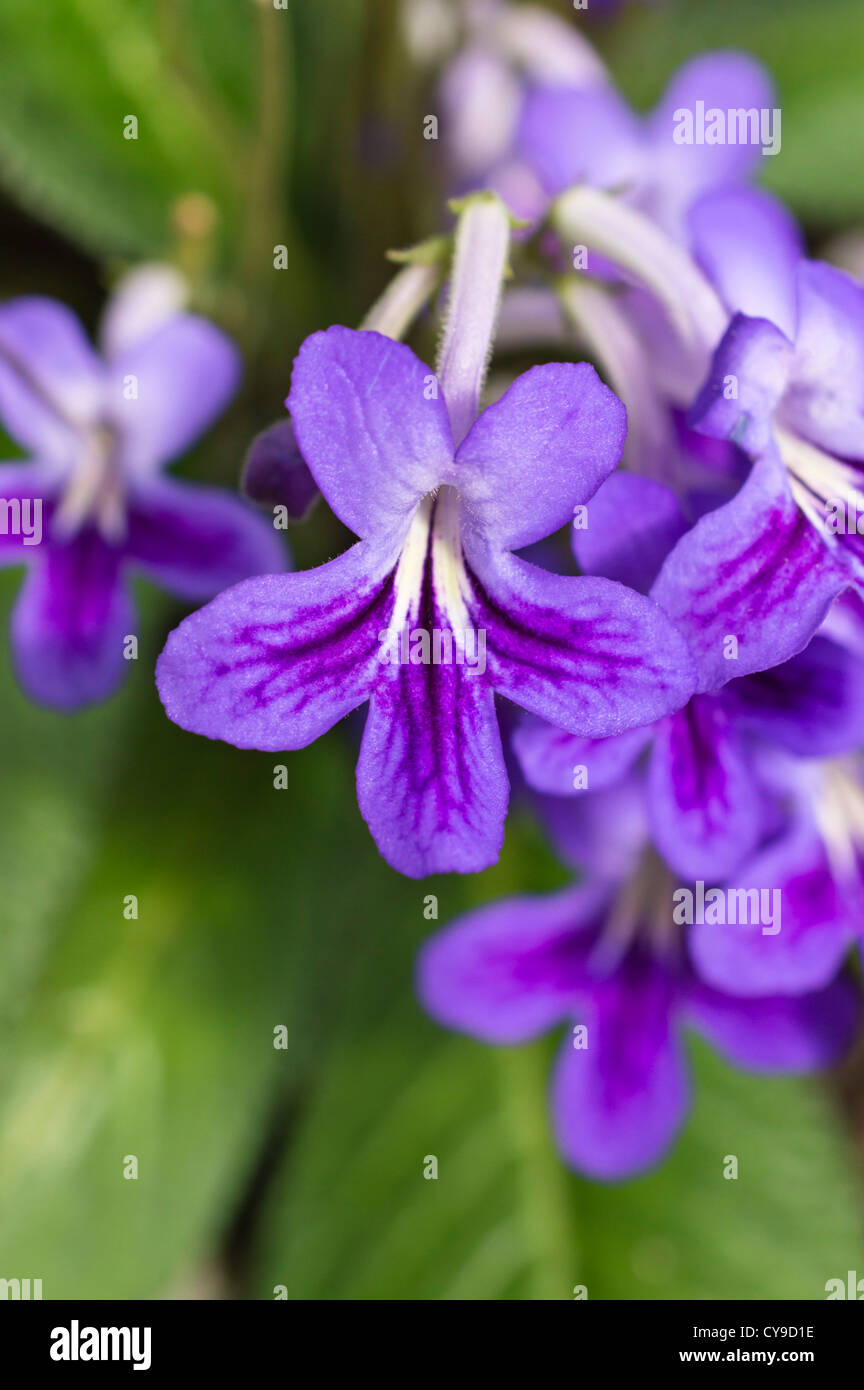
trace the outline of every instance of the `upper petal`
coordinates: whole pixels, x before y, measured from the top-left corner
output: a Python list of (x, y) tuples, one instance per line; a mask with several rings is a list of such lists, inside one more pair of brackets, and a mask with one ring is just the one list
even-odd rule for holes
[(226, 334), (203, 318), (181, 313), (163, 323), (156, 331), (130, 344), (111, 359), (108, 417), (120, 434), (123, 465), (132, 473), (147, 473), (183, 453), (221, 414), (236, 391), (242, 366), (238, 352)]
[(729, 51), (703, 53), (684, 64), (675, 74), (648, 123), (647, 132), (653, 148), (655, 194), (652, 209), (659, 221), (675, 232), (681, 230), (688, 206), (701, 191), (734, 183), (747, 177), (761, 158), (761, 125), (754, 142), (748, 126), (746, 141), (731, 140), (728, 128), (724, 142), (679, 144), (673, 138), (679, 112), (688, 112), (695, 118), (701, 106), (708, 122), (712, 109), (721, 111), (725, 122), (732, 113), (755, 111), (758, 122), (763, 112), (772, 110), (774, 99), (773, 85), (765, 69), (747, 54)]
[(687, 528), (680, 504), (674, 492), (658, 480), (618, 470), (610, 476), (597, 491), (586, 508), (584, 529), (574, 526), (572, 537), (574, 554), (583, 573), (604, 576), (644, 593), (649, 591), (666, 557)]
[(307, 338), (295, 360), (289, 405), (299, 447), (331, 509), (357, 536), (402, 536), (420, 499), (452, 474), (453, 444), (445, 402), (438, 392), (434, 374), (405, 345), (378, 333), (336, 326)]
[(76, 454), (75, 428), (95, 422), (102, 404), (105, 380), (104, 370), (76, 315), (62, 303), (46, 298), (25, 295), (0, 306), (0, 418), (11, 437), (23, 447), (38, 453), (41, 458), (69, 463)]
[(826, 451), (851, 458), (864, 459), (864, 288), (843, 271), (822, 262), (801, 262), (798, 273), (800, 313), (790, 385), (783, 403), (783, 418), (809, 440)]
[(688, 218), (692, 252), (731, 312), (771, 322), (794, 342), (798, 318), (798, 268), (804, 253), (804, 243), (798, 224), (783, 204), (764, 191), (748, 187), (714, 191), (701, 197), (690, 210)]
[(788, 385), (793, 359), (793, 345), (775, 325), (763, 319), (752, 319), (737, 313), (714, 353), (708, 377), (687, 415), (688, 424), (702, 433), (735, 442), (752, 456), (757, 456), (770, 449), (774, 428), (774, 415)]
[(529, 715), (524, 718), (514, 733), (512, 743), (526, 781), (533, 789), (555, 796), (569, 796), (584, 790), (595, 791), (614, 784), (626, 773), (640, 753), (653, 737), (653, 726), (631, 729), (619, 735), (603, 739), (587, 739), (576, 736)]
[(639, 121), (612, 87), (605, 84), (595, 84), (586, 88), (558, 85), (536, 85), (527, 92), (516, 137), (516, 149), (532, 168), (549, 194), (558, 194), (577, 182), (585, 181), (599, 187), (613, 187), (630, 181), (639, 171), (644, 142)]
[(573, 518), (574, 506), (587, 501), (619, 462), (626, 432), (626, 410), (589, 364), (555, 363), (533, 367), (516, 379), (500, 400), (480, 414), (456, 454), (456, 480), (467, 514), (465, 524), (475, 526), (505, 549), (519, 549), (547, 536)]

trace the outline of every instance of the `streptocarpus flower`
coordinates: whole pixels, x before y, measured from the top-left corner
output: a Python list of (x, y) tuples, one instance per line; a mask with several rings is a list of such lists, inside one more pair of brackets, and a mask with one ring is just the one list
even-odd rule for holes
[(864, 946), (864, 788), (860, 758), (781, 763), (775, 770), (779, 782), (791, 790), (789, 811), (777, 834), (736, 874), (736, 880), (758, 890), (766, 886), (779, 891), (783, 906), (783, 930), (770, 940), (759, 933), (739, 933), (725, 926), (693, 926), (690, 951), (702, 978), (719, 988), (741, 996), (767, 991), (797, 995), (819, 988), (834, 976), (852, 945)]
[(625, 431), (624, 408), (585, 363), (535, 367), (516, 380), (501, 400), (475, 419), (507, 248), (507, 216), (497, 199), (472, 199), (461, 216), (439, 380), (408, 348), (377, 334), (336, 327), (307, 339), (295, 363), (289, 404), (299, 446), (327, 502), (360, 539), (352, 549), (316, 571), (254, 580), (233, 588), (183, 623), (170, 637), (158, 664), (157, 683), (168, 715), (186, 729), (244, 747), (278, 750), (303, 747), (368, 700), (370, 706), (357, 769), (358, 803), (384, 858), (405, 874), (480, 870), (496, 860), (501, 844), (509, 793), (493, 697), (498, 694), (575, 732), (598, 736), (641, 724), (685, 702), (693, 677), (684, 643), (652, 602), (610, 581), (549, 575), (511, 553), (560, 528), (617, 464)]
[(527, 92), (514, 144), (516, 153), (536, 176), (550, 199), (578, 183), (602, 189), (622, 188), (624, 196), (678, 240), (687, 240), (686, 214), (691, 205), (708, 190), (729, 187), (750, 177), (762, 156), (759, 142), (748, 138), (711, 143), (678, 141), (679, 130), (685, 133), (680, 114), (716, 110), (725, 113), (773, 110), (772, 84), (765, 70), (745, 53), (717, 52), (694, 57), (675, 74), (655, 111), (645, 119), (633, 114), (611, 83), (577, 87), (559, 82), (533, 85)]
[(739, 194), (708, 199), (699, 209), (693, 228), (695, 249), (734, 316), (715, 353), (710, 374), (689, 415), (694, 428), (716, 437), (733, 439), (754, 458), (766, 457), (785, 468), (793, 498), (839, 560), (860, 583), (864, 580), (864, 546), (856, 525), (864, 502), (864, 289), (844, 272), (827, 264), (803, 259), (799, 230), (784, 209), (762, 195)]
[(10, 435), (33, 455), (33, 462), (5, 464), (0, 469), (0, 495), (9, 517), (29, 508), (41, 514), (41, 540), (33, 545), (10, 525), (0, 537), (0, 558), (4, 564), (29, 563), (30, 570), (13, 613), (11, 634), (15, 667), (23, 688), (34, 700), (66, 711), (109, 696), (124, 675), (124, 638), (136, 630), (128, 578), (137, 571), (183, 598), (202, 600), (247, 575), (284, 568), (284, 553), (273, 529), (240, 500), (218, 489), (163, 478), (161, 465), (184, 451), (224, 408), (235, 389), (240, 365), (233, 344), (209, 322), (180, 311), (166, 292), (165, 274), (149, 266), (134, 274), (105, 313), (102, 358), (92, 349), (76, 316), (62, 304), (45, 298), (18, 298), (0, 306), (0, 417)]
[[(802, 653), (770, 669), (736, 678), (737, 660), (726, 661), (727, 683), (714, 693), (696, 694), (685, 707), (652, 725), (605, 740), (583, 740), (535, 719), (525, 720), (513, 738), (525, 779), (534, 789), (548, 794), (584, 796), (586, 788), (597, 790), (619, 780), (645, 750), (651, 747), (646, 789), (648, 816), (653, 841), (669, 865), (685, 878), (720, 880), (735, 872), (761, 841), (774, 814), (774, 797), (761, 785), (756, 753), (763, 748), (783, 750), (796, 757), (815, 758), (845, 754), (864, 744), (864, 667), (859, 656), (825, 636), (816, 636)], [(617, 472), (598, 491), (587, 508), (588, 528), (574, 533), (574, 547), (584, 572), (605, 574), (648, 592), (670, 546), (680, 536), (684, 521), (672, 492), (655, 481)]]
[(760, 1072), (804, 1072), (827, 1065), (841, 1055), (853, 1036), (858, 1011), (854, 990), (841, 980), (817, 992), (790, 999), (778, 993), (739, 999), (701, 983), (687, 960), (684, 938), (671, 919), (671, 883), (650, 886), (646, 876), (658, 871), (648, 860), (635, 880), (621, 892), (597, 881), (542, 898), (515, 898), (486, 906), (456, 921), (426, 944), (419, 957), (417, 975), (421, 1002), (439, 1023), (494, 1045), (524, 1044), (552, 1027), (571, 1024), (552, 1078), (551, 1108), (558, 1146), (570, 1165), (602, 1181), (626, 1178), (657, 1162), (672, 1142), (689, 1106), (689, 1088), (682, 1032), (694, 1028), (737, 1066)]

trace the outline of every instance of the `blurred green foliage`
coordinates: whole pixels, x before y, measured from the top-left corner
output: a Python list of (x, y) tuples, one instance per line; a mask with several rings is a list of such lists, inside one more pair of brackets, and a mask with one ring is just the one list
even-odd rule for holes
[[(544, 1087), (553, 1044), (499, 1053), (439, 1032), (412, 999), (412, 960), (425, 931), (423, 895), (438, 894), (441, 920), (504, 893), (555, 888), (565, 877), (526, 814), (514, 816), (500, 865), (475, 879), (418, 884), (400, 879), (378, 859), (354, 804), (356, 725), (350, 722), (312, 748), (280, 759), (190, 738), (165, 721), (151, 681), (154, 657), (181, 611), (144, 589), (140, 657), (116, 701), (71, 719), (30, 707), (17, 690), (4, 652), (0, 666), (0, 1027), (0, 1277), (42, 1277), (46, 1297), (180, 1297), (202, 1288), (266, 1299), (282, 1284), (291, 1298), (567, 1299), (584, 1282), (591, 1298), (820, 1298), (826, 1280), (862, 1266), (860, 1194), (837, 1118), (818, 1083), (742, 1078), (696, 1047), (697, 1105), (679, 1148), (661, 1171), (632, 1184), (601, 1189), (564, 1172), (549, 1141)], [(6, 0), (0, 10), (0, 175), (15, 254), (0, 267), (2, 289), (61, 292), (92, 320), (105, 284), (124, 262), (174, 255), (193, 278), (197, 302), (237, 334), (247, 357), (247, 387), (238, 405), (186, 468), (233, 483), (247, 439), (281, 412), (292, 357), (304, 333), (332, 321), (356, 323), (388, 276), (382, 252), (440, 229), (434, 151), (418, 135), (430, 87), (404, 63), (394, 0), (294, 0), (287, 13), (240, 0), (42, 0)], [(628, 10), (598, 38), (630, 96), (648, 105), (680, 58), (707, 46), (750, 46), (777, 70), (784, 112), (784, 151), (765, 174), (819, 233), (862, 217), (864, 12), (857, 0), (812, 5), (804, 0), (697, 0)], [(299, 564), (315, 564), (341, 548), (342, 532), (322, 509), (292, 539)], [(3, 573), (0, 604), (9, 612), (19, 576)], [(272, 273), (273, 244), (289, 246), (289, 271)], [(740, 1157), (740, 1180), (722, 1181), (724, 1154)], [(288, 765), (288, 791), (273, 789), (273, 766)], [(427, 1154), (439, 1159), (439, 1181), (422, 1178)], [(138, 920), (123, 918), (125, 895), (139, 897)], [(123, 1179), (125, 1156), (138, 1157), (138, 1181)], [(121, 135), (128, 114), (140, 122), (136, 143)], [(272, 1046), (277, 1027), (287, 1028), (287, 1049)]]

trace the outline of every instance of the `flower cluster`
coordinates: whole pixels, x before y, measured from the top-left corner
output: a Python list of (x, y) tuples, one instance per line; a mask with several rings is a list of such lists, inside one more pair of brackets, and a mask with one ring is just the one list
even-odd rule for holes
[[(124, 288), (107, 319), (102, 361), (64, 308), (44, 300), (17, 300), (0, 309), (0, 415), (35, 459), (0, 476), (7, 512), (40, 498), (46, 536), (29, 551), (23, 534), (0, 536), (4, 558), (33, 562), (12, 626), (20, 680), (34, 698), (66, 709), (107, 694), (118, 679), (131, 618), (124, 575), (137, 567), (186, 599), (211, 599), (170, 633), (155, 674), (166, 714), (184, 729), (246, 749), (299, 750), (355, 710), (367, 708), (357, 763), (357, 802), (382, 857), (403, 875), (482, 871), (499, 857), (514, 775), (577, 881), (553, 896), (492, 903), (431, 938), (418, 961), (418, 993), (436, 1020), (493, 1044), (515, 1044), (567, 1024), (551, 1098), (560, 1150), (571, 1164), (601, 1179), (624, 1178), (660, 1158), (688, 1105), (682, 1029), (696, 1028), (738, 1066), (800, 1072), (832, 1063), (850, 1043), (860, 1012), (845, 962), (861, 930), (864, 864), (864, 543), (864, 289), (838, 268), (808, 258), (792, 214), (753, 183), (762, 159), (780, 151), (780, 113), (768, 74), (746, 55), (718, 52), (687, 63), (647, 118), (631, 113), (588, 44), (547, 13), (493, 5), (441, 78), (456, 223), (450, 235), (415, 248), (360, 328), (333, 326), (306, 339), (293, 363), (287, 419), (254, 441), (244, 472), (248, 496), (301, 518), (318, 492), (357, 542), (318, 569), (286, 573), (273, 528), (238, 500), (157, 476), (227, 402), (237, 374), (233, 348), (215, 328), (170, 306), (145, 311), (139, 282)], [(443, 326), (434, 367), (401, 341), (443, 281)], [(513, 347), (542, 359), (518, 376), (506, 368)]]

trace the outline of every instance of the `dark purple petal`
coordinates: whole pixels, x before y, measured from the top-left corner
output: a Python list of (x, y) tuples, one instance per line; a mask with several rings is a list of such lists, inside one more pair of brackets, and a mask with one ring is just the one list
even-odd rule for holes
[[(688, 940), (691, 957), (702, 980), (716, 989), (735, 996), (798, 995), (822, 988), (835, 977), (856, 935), (856, 925), (861, 922), (864, 905), (861, 884), (857, 883), (857, 900), (851, 900), (837, 882), (821, 842), (808, 824), (798, 824), (738, 871), (727, 890), (736, 889), (760, 891), (759, 925), (697, 923), (690, 930)], [(761, 912), (763, 895), (767, 913)], [(768, 924), (762, 918), (777, 919)]]
[(496, 861), (502, 845), (509, 790), (492, 690), (478, 669), (459, 664), (408, 664), (383, 665), (372, 697), (357, 767), (358, 804), (382, 856), (398, 871), (416, 879), (436, 872), (478, 872)]
[(724, 696), (726, 706), (742, 729), (803, 757), (824, 757), (849, 752), (864, 744), (864, 663), (859, 655), (818, 634), (804, 651), (777, 667), (742, 678), (727, 687)]
[[(11, 463), (0, 465), (0, 564), (18, 564), (37, 559), (41, 546), (46, 544), (59, 481), (56, 470), (37, 464)], [(41, 517), (41, 539), (37, 540)]]
[(829, 453), (864, 460), (864, 288), (843, 271), (822, 262), (802, 262), (799, 268), (799, 325), (790, 387), (783, 402), (784, 420), (809, 440)]
[(854, 1039), (860, 1015), (860, 1003), (857, 991), (845, 980), (839, 980), (824, 989), (796, 997), (775, 996), (739, 1000), (699, 984), (692, 985), (686, 1004), (686, 1019), (735, 1065), (758, 1071), (789, 1073), (804, 1073), (831, 1065), (841, 1057)]
[(433, 937), (421, 950), (417, 967), (418, 993), (423, 1006), (439, 1023), (491, 1043), (510, 1045), (527, 1041), (573, 1015), (579, 991), (586, 983), (586, 963), (607, 903), (607, 896), (592, 889), (572, 888), (551, 896), (515, 898), (487, 905), (459, 919)]
[(763, 820), (760, 792), (752, 771), (749, 753), (719, 697), (695, 696), (684, 709), (658, 724), (648, 778), (649, 821), (653, 840), (669, 865), (685, 879), (718, 880), (733, 872), (755, 846), (762, 830)]
[(790, 341), (795, 339), (798, 317), (797, 272), (804, 253), (803, 239), (795, 219), (781, 202), (761, 189), (722, 189), (703, 196), (690, 210), (688, 218), (693, 254), (731, 312), (773, 323)]
[(219, 489), (157, 477), (139, 485), (130, 501), (127, 536), (124, 548), (127, 557), (161, 586), (187, 600), (204, 599), (255, 574), (281, 572), (285, 567), (285, 551), (273, 526), (239, 498)]
[(648, 593), (668, 553), (687, 529), (678, 499), (668, 487), (653, 479), (617, 470), (602, 484), (586, 508), (587, 524), (584, 529), (573, 527), (572, 536), (574, 554), (583, 573), (616, 580), (643, 593)]
[(459, 448), (456, 458), (456, 478), (466, 511), (465, 525), (479, 527), (485, 536), (506, 549), (520, 549), (551, 534), (573, 518), (575, 505), (586, 502), (619, 462), (626, 432), (626, 412), (620, 400), (603, 384), (589, 364), (553, 363), (534, 367), (516, 379), (500, 400), (483, 411)]
[(162, 464), (181, 455), (223, 412), (236, 391), (242, 369), (239, 354), (230, 339), (217, 327), (201, 317), (179, 314), (111, 359), (108, 416), (122, 436), (121, 446), (124, 466), (132, 473), (150, 473)]
[(705, 516), (676, 545), (663, 567), (651, 593), (685, 635), (697, 665), (700, 689), (717, 690), (732, 678), (778, 665), (805, 647), (823, 619), (833, 599), (846, 584), (820, 536), (794, 504), (782, 466), (775, 456), (757, 461), (742, 489), (730, 502)]
[(75, 427), (95, 423), (104, 396), (105, 370), (89, 343), (79, 320), (65, 305), (50, 299), (30, 296), (13, 299), (0, 307), (0, 418), (10, 436), (23, 447), (38, 453), (41, 459), (67, 463), (76, 455)]
[(445, 402), (437, 391), (434, 375), (407, 346), (380, 334), (336, 326), (307, 338), (295, 360), (289, 405), (299, 447), (331, 509), (351, 530), (362, 537), (383, 536), (402, 538), (420, 498), (452, 475), (453, 444)]
[(553, 1080), (552, 1103), (557, 1141), (565, 1158), (574, 1167), (592, 1177), (607, 1181), (628, 1177), (656, 1163), (667, 1150), (685, 1116), (690, 1096), (682, 1047), (673, 1022), (674, 987), (666, 975), (651, 963), (629, 958), (596, 992), (591, 1004), (580, 1012), (580, 1019), (587, 1027), (587, 1047), (579, 1049), (568, 1039), (559, 1058)]
[(304, 747), (367, 699), (379, 671), (379, 632), (387, 627), (392, 601), (391, 563), (361, 544), (318, 569), (294, 574), (261, 576), (236, 585), (184, 620), (169, 636), (157, 665), (157, 687), (169, 718), (187, 730), (242, 747), (278, 750)]
[(64, 544), (53, 543), (41, 550), (24, 583), (12, 615), (11, 636), (15, 671), (26, 693), (38, 703), (69, 711), (108, 697), (120, 683), (125, 669), (124, 638), (136, 634), (134, 611), (121, 575), (121, 551), (107, 544), (95, 530), (86, 529)]
[(717, 438), (731, 440), (755, 457), (769, 450), (773, 434), (774, 414), (788, 383), (793, 357), (793, 345), (780, 330), (766, 320), (749, 318), (737, 313), (714, 354), (709, 376), (687, 416), (688, 422), (694, 429)]
[(653, 726), (631, 729), (620, 735), (604, 739), (587, 739), (568, 733), (532, 716), (526, 716), (513, 734), (512, 743), (526, 782), (535, 790), (557, 796), (566, 796), (599, 790), (620, 780), (653, 737)]
[(519, 706), (557, 726), (584, 737), (607, 737), (649, 723), (685, 703), (692, 689), (691, 662), (684, 642), (652, 601), (609, 580), (551, 575), (513, 556), (477, 550), (467, 556), (474, 573), (471, 609), (474, 626), (487, 632), (488, 674), (495, 689)]
[(254, 502), (268, 506), (285, 506), (289, 517), (295, 520), (303, 520), (319, 495), (318, 487), (299, 450), (291, 421), (287, 419), (276, 423), (255, 437), (243, 462), (242, 491)]

